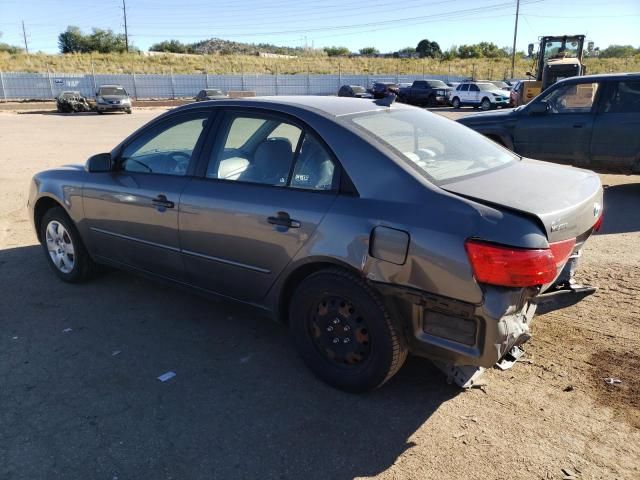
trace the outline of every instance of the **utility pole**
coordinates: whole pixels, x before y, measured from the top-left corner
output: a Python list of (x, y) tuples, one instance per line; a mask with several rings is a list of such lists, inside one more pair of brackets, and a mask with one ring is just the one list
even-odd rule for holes
[(127, 25), (126, 3), (126, 2), (127, 1), (123, 0), (123, 13), (124, 19), (125, 39), (126, 51), (129, 52), (128, 32)]
[(512, 53), (511, 78), (514, 78), (515, 61), (516, 53), (516, 45), (518, 25), (519, 12), (519, 8), (520, 0), (516, 0), (517, 2), (515, 21), (514, 34), (513, 46)]
[(22, 23), (23, 37), (24, 41), (26, 54), (29, 54), (28, 44), (27, 39), (25, 25), (23, 20)]

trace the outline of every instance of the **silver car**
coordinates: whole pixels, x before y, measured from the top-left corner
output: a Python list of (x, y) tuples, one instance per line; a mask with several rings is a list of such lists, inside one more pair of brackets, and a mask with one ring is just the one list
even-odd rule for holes
[(409, 353), (430, 358), (461, 386), (471, 386), (484, 367), (512, 364), (527, 340), (537, 303), (562, 295), (577, 299), (593, 290), (575, 284), (572, 275), (584, 244), (602, 219), (602, 188), (598, 177), (591, 172), (524, 159), (465, 127), (416, 107), (357, 99), (309, 96), (223, 100), (195, 103), (167, 112), (132, 134), (110, 152), (92, 156), (85, 165), (72, 165), (39, 173), (33, 178), (28, 204), (47, 261), (60, 279), (73, 283), (91, 278), (97, 264), (108, 264), (251, 305), (288, 324), (298, 351), (314, 373), (330, 384), (349, 391), (365, 391), (381, 386), (399, 370)]
[(132, 104), (131, 99), (124, 87), (117, 85), (101, 85), (96, 92), (96, 111), (100, 114), (109, 111), (123, 111), (129, 114), (132, 114)]

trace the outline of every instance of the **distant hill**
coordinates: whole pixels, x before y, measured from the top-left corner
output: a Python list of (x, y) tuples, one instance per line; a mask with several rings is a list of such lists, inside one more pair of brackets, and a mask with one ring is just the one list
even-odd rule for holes
[(298, 56), (311, 56), (326, 55), (323, 50), (319, 50), (300, 47), (286, 47), (263, 43), (258, 44), (238, 42), (216, 38), (209, 39), (186, 45), (190, 51), (200, 54), (242, 55), (256, 55), (260, 53), (269, 53), (281, 55)]

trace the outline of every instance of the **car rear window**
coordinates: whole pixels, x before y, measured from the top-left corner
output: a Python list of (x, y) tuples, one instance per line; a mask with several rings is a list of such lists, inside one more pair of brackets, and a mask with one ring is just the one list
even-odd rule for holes
[(351, 115), (344, 117), (368, 136), (394, 150), (405, 163), (430, 181), (439, 185), (460, 179), (464, 177), (479, 175), (505, 166), (520, 159), (518, 156), (499, 146), (492, 141), (462, 125), (420, 109), (390, 109)]
[(99, 90), (99, 94), (105, 96), (115, 95), (116, 96), (122, 96), (127, 95), (127, 94), (124, 88), (120, 87), (101, 87)]

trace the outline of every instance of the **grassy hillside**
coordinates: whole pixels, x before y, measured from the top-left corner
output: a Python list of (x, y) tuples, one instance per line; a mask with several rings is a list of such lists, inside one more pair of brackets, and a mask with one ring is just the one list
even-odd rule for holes
[[(450, 61), (441, 61), (430, 59), (345, 58), (329, 57), (267, 58), (244, 55), (169, 55), (145, 56), (137, 54), (78, 54), (56, 55), (37, 54), (33, 55), (0, 53), (0, 70), (6, 72), (40, 72), (79, 73), (92, 71), (92, 63), (96, 73), (176, 73), (203, 73), (216, 74), (267, 73), (292, 74), (309, 72), (313, 74), (343, 73), (376, 74), (418, 74), (427, 73), (471, 76), (475, 72), (476, 78), (500, 79), (510, 75), (510, 59), (458, 59)], [(627, 59), (586, 59), (588, 73), (601, 73), (631, 71), (640, 71), (640, 55)], [(531, 60), (517, 59), (515, 77), (524, 77), (526, 72), (532, 68)]]

